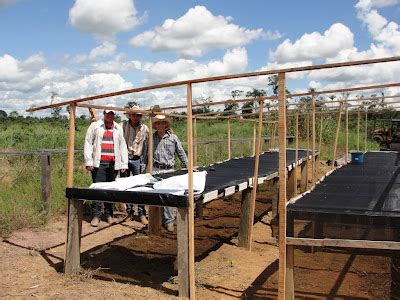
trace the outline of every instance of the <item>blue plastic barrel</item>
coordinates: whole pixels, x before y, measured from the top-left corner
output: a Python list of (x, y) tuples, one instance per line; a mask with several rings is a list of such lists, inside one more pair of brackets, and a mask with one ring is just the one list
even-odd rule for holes
[(354, 164), (360, 164), (364, 163), (364, 153), (362, 152), (352, 152), (351, 155), (351, 162)]

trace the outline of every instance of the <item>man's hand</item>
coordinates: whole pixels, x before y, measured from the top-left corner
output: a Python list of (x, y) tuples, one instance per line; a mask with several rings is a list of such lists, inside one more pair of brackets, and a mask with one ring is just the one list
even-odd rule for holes
[(93, 170), (93, 166), (85, 166), (86, 170), (90, 172), (94, 171)]

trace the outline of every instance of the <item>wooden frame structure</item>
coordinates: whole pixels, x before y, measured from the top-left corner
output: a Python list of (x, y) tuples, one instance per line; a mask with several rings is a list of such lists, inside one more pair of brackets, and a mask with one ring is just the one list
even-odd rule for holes
[[(251, 249), (252, 224), (254, 213), (255, 198), (258, 179), (258, 159), (260, 151), (261, 132), (263, 121), (263, 101), (267, 99), (278, 99), (278, 122), (279, 152), (279, 274), (279, 299), (294, 299), (293, 259), (294, 251), (293, 240), (286, 240), (286, 218), (287, 186), (286, 149), (287, 113), (285, 88), (287, 73), (356, 66), (371, 64), (399, 61), (400, 57), (391, 57), (386, 58), (327, 64), (312, 66), (290, 68), (204, 78), (160, 84), (72, 100), (61, 103), (27, 109), (31, 112), (66, 105), (70, 105), (69, 134), (67, 168), (67, 187), (73, 187), (75, 124), (75, 117), (76, 107), (99, 108), (105, 108), (105, 106), (95, 106), (82, 103), (87, 101), (168, 87), (186, 86), (187, 97), (186, 105), (162, 108), (162, 114), (170, 115), (165, 110), (181, 108), (186, 108), (187, 116), (177, 115), (187, 118), (188, 164), (188, 182), (189, 190), (188, 196), (189, 208), (178, 208), (177, 222), (178, 226), (178, 262), (179, 296), (185, 298), (195, 299), (194, 248), (194, 205), (193, 182), (194, 157), (193, 134), (193, 121), (192, 108), (202, 104), (192, 104), (192, 90), (194, 84), (241, 78), (271, 75), (278, 74), (278, 97), (270, 97), (253, 99), (261, 104), (258, 113), (258, 138), (254, 148), (256, 157), (253, 182), (253, 190), (251, 194), (250, 208), (247, 217), (247, 240), (244, 244), (247, 249)], [(68, 199), (68, 226), (66, 248), (65, 273), (72, 273), (78, 270), (80, 266), (80, 259), (79, 261), (82, 214), (81, 202), (75, 199)], [(315, 101), (313, 99), (312, 118), (312, 142), (313, 178), (314, 180), (315, 132)], [(364, 90), (365, 86), (353, 88), (316, 92), (312, 95), (314, 99), (317, 94)], [(396, 86), (400, 84), (387, 84), (373, 87), (378, 88)], [(211, 105), (223, 104), (234, 100), (215, 102)], [(311, 95), (309, 93), (302, 93), (295, 96)], [(120, 111), (127, 110), (122, 108), (114, 108)], [(151, 113), (148, 109), (145, 113)]]

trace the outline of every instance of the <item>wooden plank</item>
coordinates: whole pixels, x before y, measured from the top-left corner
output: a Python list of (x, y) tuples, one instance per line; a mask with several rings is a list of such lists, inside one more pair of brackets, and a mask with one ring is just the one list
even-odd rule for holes
[(179, 298), (190, 298), (189, 277), (189, 256), (188, 245), (189, 241), (188, 224), (188, 208), (177, 208), (177, 216), (176, 220), (177, 224), (177, 245), (178, 249), (177, 253), (178, 271), (178, 288)]
[(68, 228), (67, 232), (68, 234), (66, 246), (66, 253), (64, 267), (64, 272), (67, 274), (73, 274), (80, 270), (80, 250), (81, 242), (82, 220), (83, 210), (82, 205), (83, 205), (82, 201), (74, 199), (69, 199), (68, 218)]
[(348, 162), (349, 144), (349, 117), (348, 108), (346, 105), (346, 109), (345, 116), (346, 122), (345, 127), (346, 125), (345, 133), (346, 137), (345, 138), (346, 142), (345, 151), (345, 164), (349, 163)]
[(360, 144), (360, 112), (358, 109), (357, 114), (357, 150), (359, 153), (360, 146), (359, 148)]
[(364, 148), (364, 152), (367, 152), (368, 148), (367, 146), (368, 130), (368, 108), (366, 108), (365, 117), (365, 137)]
[(47, 218), (51, 215), (51, 173), (50, 154), (48, 153), (42, 153), (41, 156), (41, 190), (43, 205), (44, 210)]
[(249, 228), (253, 226), (253, 224), (248, 222), (251, 220), (247, 217), (250, 213), (251, 209), (251, 198), (252, 188), (248, 188), (242, 191), (241, 198), (241, 205), (240, 220), (238, 238), (238, 246), (241, 247), (246, 248), (251, 242), (249, 234), (250, 230)]
[(296, 170), (295, 168), (288, 171), (287, 194), (287, 198), (290, 199), (296, 196), (296, 192), (297, 188), (296, 178), (295, 173), (296, 175)]
[(278, 117), (279, 131), (279, 203), (279, 271), (278, 276), (279, 280), (278, 289), (278, 298), (282, 300), (286, 298), (286, 275), (287, 277), (286, 268), (286, 203), (287, 199), (286, 190), (286, 105), (285, 82), (285, 73), (278, 73), (278, 87), (279, 109)]
[(198, 151), (197, 153), (198, 148), (197, 141), (198, 143), (197, 134), (197, 121), (196, 117), (194, 117), (193, 124), (193, 154), (194, 166), (197, 166), (198, 164), (198, 160), (197, 155), (198, 157)]
[(340, 129), (341, 119), (342, 108), (342, 104), (341, 102), (338, 115), (338, 119), (337, 123), (335, 139), (333, 150), (332, 161), (331, 169), (334, 169), (335, 165), (334, 167), (335, 160), (336, 162), (337, 148), (338, 142)]
[(300, 166), (301, 170), (300, 185), (300, 192), (303, 193), (307, 190), (307, 177), (308, 163), (308, 159), (304, 159), (306, 160), (303, 160)]
[[(75, 127), (76, 105), (71, 104), (69, 108), (69, 116), (70, 114), (69, 123), (69, 135), (68, 139), (67, 162), (67, 168), (66, 183), (66, 187), (73, 187), (74, 158), (75, 133)], [(73, 241), (69, 241), (70, 236), (73, 235), (70, 231), (70, 223), (74, 220), (70, 220), (70, 216), (71, 214), (70, 210), (73, 205), (70, 199), (68, 199), (67, 208), (67, 222), (66, 243), (65, 241), (66, 247), (65, 252), (64, 271), (70, 271), (76, 268), (76, 261), (72, 261), (70, 269), (66, 270), (66, 266), (67, 264), (66, 260), (68, 256), (69, 258), (68, 251), (69, 253), (68, 245), (69, 245), (75, 249), (76, 245), (70, 245)], [(73, 210), (72, 214), (76, 217)]]
[(189, 283), (190, 299), (196, 299), (195, 292), (195, 264), (194, 241), (194, 202), (193, 179), (193, 171), (194, 167), (193, 162), (193, 130), (192, 107), (192, 85), (188, 83), (187, 88), (187, 130), (188, 152), (188, 167), (187, 165), (188, 173), (188, 205), (189, 203), (188, 212), (188, 240), (189, 262)]
[[(379, 59), (365, 60), (354, 61), (317, 65), (270, 70), (254, 72), (219, 76), (173, 82), (141, 87), (115, 92), (72, 100), (60, 103), (49, 105), (29, 108), (26, 112), (31, 112), (39, 110), (61, 106), (74, 104), (87, 101), (133, 93), (162, 88), (186, 85), (196, 83), (218, 81), (223, 80), (240, 78), (261, 76), (275, 74), (277, 73), (307, 71), (343, 67), (361, 65), (371, 64), (396, 61), (400, 60), (400, 56), (395, 57), (391, 57)], [(343, 89), (338, 90), (332, 90), (328, 93), (340, 93)], [(177, 106), (173, 107), (169, 107), (168, 109), (173, 109), (184, 108), (185, 106)], [(345, 91), (354, 91), (360, 89), (354, 88), (350, 89), (346, 89)], [(390, 87), (390, 85), (385, 85), (385, 87)], [(321, 90), (318, 94), (322, 94)], [(198, 104), (192, 106), (200, 106)], [(210, 106), (210, 103), (206, 104)], [(164, 110), (167, 108), (161, 108)]]
[(228, 160), (231, 159), (231, 130), (230, 121), (228, 118), (227, 127), (227, 134), (228, 150)]
[(285, 299), (294, 299), (295, 294), (294, 291), (294, 246), (290, 245), (286, 245), (286, 283), (285, 288), (286, 292)]
[(278, 208), (279, 198), (279, 178), (273, 178), (272, 181), (273, 188), (272, 203), (272, 217), (273, 219), (277, 217), (278, 216), (278, 212), (279, 206)]
[(318, 173), (316, 174), (319, 174), (320, 164), (321, 155), (322, 149), (322, 140), (323, 124), (323, 118), (324, 117), (320, 116), (320, 130), (319, 139), (318, 154), (317, 171)]
[(256, 123), (253, 123), (253, 143), (252, 156), (255, 156), (256, 142)]
[[(310, 151), (310, 116), (308, 113), (306, 116), (306, 139), (307, 145), (306, 156), (306, 160), (308, 161), (310, 160), (309, 155), (310, 157), (309, 149)], [(306, 168), (307, 166), (307, 170), (305, 174), (306, 178), (306, 190), (308, 190), (309, 181), (309, 177), (308, 170), (309, 165), (307, 162)]]
[(312, 124), (312, 153), (311, 164), (312, 178), (312, 182), (311, 186), (314, 186), (315, 182), (315, 160), (316, 140), (316, 129), (315, 110), (315, 94), (313, 94), (312, 97), (312, 116), (311, 120)]
[(258, 183), (259, 160), (261, 145), (261, 140), (263, 120), (263, 106), (264, 104), (262, 100), (259, 105), (259, 115), (258, 124), (257, 141), (255, 157), (254, 171), (252, 183), (253, 183), (253, 187), (251, 191), (251, 198), (250, 205), (247, 216), (243, 216), (249, 219), (245, 221), (249, 224), (252, 224), (248, 228), (246, 243), (244, 246), (247, 250), (251, 250), (252, 235), (254, 219), (255, 208), (257, 192)]
[(400, 242), (386, 241), (359, 240), (343, 239), (331, 239), (327, 238), (321, 239), (305, 238), (301, 238), (287, 237), (287, 244), (290, 245), (306, 246), (327, 247), (353, 248), (370, 249), (395, 250), (400, 250)]

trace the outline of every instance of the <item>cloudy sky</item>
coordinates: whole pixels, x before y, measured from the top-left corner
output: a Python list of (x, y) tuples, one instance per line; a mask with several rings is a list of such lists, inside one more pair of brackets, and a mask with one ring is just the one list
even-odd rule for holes
[[(22, 114), (28, 107), (50, 104), (52, 94), (56, 102), (158, 83), (226, 74), (248, 72), (286, 67), (396, 56), (400, 56), (400, 5), (398, 0), (343, 0), (331, 1), (309, 0), (305, 1), (289, 0), (276, 1), (254, 0), (209, 1), (103, 0), (0, 0), (0, 108), (8, 112), (15, 110)], [(297, 73), (289, 76), (287, 84), (290, 92), (300, 92), (312, 87), (322, 90), (350, 86), (400, 82), (400, 63), (387, 63), (370, 66)], [(185, 90), (180, 88), (164, 89), (95, 102), (99, 104), (112, 103), (122, 107), (129, 101), (137, 101), (142, 107), (184, 104)], [(228, 81), (194, 86), (194, 98), (210, 97), (214, 100), (228, 99), (231, 91), (237, 89), (245, 91), (255, 88), (267, 89), (267, 78)], [(392, 88), (384, 92), (393, 94), (399, 92)]]

